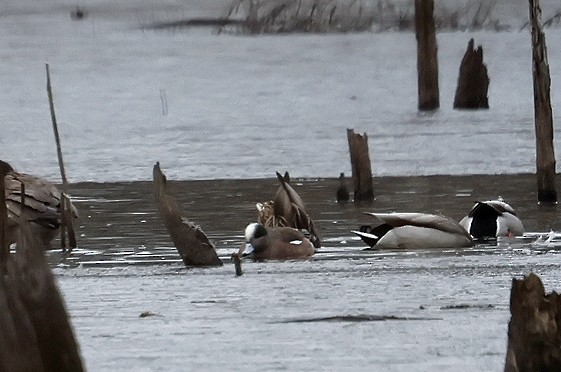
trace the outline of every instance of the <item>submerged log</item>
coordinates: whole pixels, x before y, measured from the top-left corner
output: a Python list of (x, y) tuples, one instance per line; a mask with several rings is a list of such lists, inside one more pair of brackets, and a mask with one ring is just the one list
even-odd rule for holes
[(436, 30), (434, 16), (434, 0), (415, 0), (415, 25), (417, 45), (418, 94), (418, 109), (423, 111), (426, 110), (434, 110), (439, 108), (438, 62), (437, 57)]
[(561, 297), (555, 292), (546, 295), (544, 287), (539, 277), (532, 273), (521, 280), (513, 279), (512, 283), (510, 303), (511, 318), (508, 329), (508, 347), (504, 372), (529, 372), (533, 371), (552, 372), (561, 370)]
[(355, 134), (353, 129), (347, 129), (347, 136), (348, 140), (352, 171), (352, 175), (354, 191), (354, 201), (370, 201), (374, 199), (373, 185), (370, 156), (369, 158), (368, 138), (366, 133), (363, 134), (365, 135)]
[(555, 159), (553, 139), (554, 134), (553, 127), (553, 120), (550, 95), (550, 75), (545, 38), (541, 25), (541, 9), (539, 4), (539, 0), (529, 0), (530, 8), (530, 17), (532, 41), (534, 105), (536, 140), (536, 153), (538, 200), (541, 203), (557, 203), (557, 194), (555, 186), (556, 173), (555, 168), (556, 163)]
[(176, 199), (167, 193), (167, 180), (160, 168), (158, 161), (153, 168), (154, 193), (159, 212), (162, 218), (168, 232), (185, 265), (190, 266), (221, 266), (223, 264), (217, 254), (214, 246), (209, 240), (200, 227), (187, 220), (182, 214), (178, 203)]
[(458, 84), (454, 101), (454, 109), (485, 109), (489, 108), (488, 97), (488, 93), (489, 79), (486, 65), (483, 62), (483, 53), (482, 46), (478, 46), (477, 50), (474, 49), (474, 39), (472, 38), (468, 43), (467, 49), (461, 62), (458, 80)]

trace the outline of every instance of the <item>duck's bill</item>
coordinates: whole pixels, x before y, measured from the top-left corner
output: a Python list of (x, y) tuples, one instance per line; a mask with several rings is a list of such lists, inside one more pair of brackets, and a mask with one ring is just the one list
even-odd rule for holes
[(247, 243), (244, 248), (243, 246), (242, 249), (240, 249), (241, 256), (244, 257), (248, 256), (252, 254), (254, 250), (254, 247), (249, 243)]

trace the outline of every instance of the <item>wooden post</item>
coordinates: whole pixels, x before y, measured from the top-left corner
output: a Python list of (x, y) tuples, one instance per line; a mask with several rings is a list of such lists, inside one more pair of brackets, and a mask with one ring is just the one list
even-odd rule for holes
[[(54, 103), (51, 85), (49, 65), (50, 64), (46, 63), (47, 86), (47, 90), (50, 110), (54, 134), (56, 143), (58, 160), (63, 186), (63, 195), (61, 195), (61, 200), (68, 194), (68, 184), (65, 171), (62, 154), (61, 145), (57, 122), (55, 112)], [(71, 249), (76, 247), (76, 241), (72, 218), (63, 218), (64, 224), (61, 224), (61, 236), (64, 234), (66, 229), (68, 230), (68, 245)], [(64, 244), (61, 248), (66, 251), (66, 239), (60, 239)], [(66, 213), (67, 209), (62, 209), (60, 214), (71, 215), (71, 213)], [(65, 208), (69, 208), (69, 203), (63, 203)]]
[(529, 0), (530, 8), (530, 17), (532, 41), (534, 104), (535, 125), (536, 137), (536, 151), (538, 198), (539, 203), (557, 203), (557, 195), (555, 186), (556, 166), (553, 141), (553, 122), (550, 95), (550, 76), (545, 37), (541, 27), (541, 9), (539, 4), (539, 0)]
[(513, 279), (512, 283), (510, 303), (511, 318), (508, 328), (508, 345), (504, 372), (529, 372), (533, 371), (552, 372), (561, 370), (561, 296), (555, 292), (546, 295), (542, 282), (534, 273), (521, 280)]
[(368, 144), (368, 138), (366, 133), (363, 135), (355, 134), (353, 129), (347, 129), (347, 134), (351, 161), (353, 185), (354, 187), (354, 201), (371, 201), (374, 197), (372, 175)]
[(418, 109), (423, 111), (428, 110), (434, 110), (439, 108), (438, 62), (437, 57), (436, 30), (433, 12), (434, 10), (434, 0), (415, 0), (415, 22), (417, 46), (418, 93)]
[(489, 109), (488, 96), (489, 76), (488, 78), (487, 68), (483, 62), (483, 53), (482, 46), (478, 46), (477, 50), (474, 49), (474, 39), (472, 38), (468, 43), (467, 49), (461, 62), (457, 88), (454, 101), (454, 109)]

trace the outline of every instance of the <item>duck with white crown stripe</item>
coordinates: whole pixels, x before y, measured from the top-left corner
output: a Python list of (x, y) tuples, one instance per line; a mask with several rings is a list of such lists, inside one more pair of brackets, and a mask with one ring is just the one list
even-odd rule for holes
[(297, 230), (289, 227), (267, 227), (258, 223), (250, 223), (245, 230), (245, 236), (246, 246), (243, 255), (246, 256), (251, 255), (254, 260), (274, 260), (297, 259), (304, 259), (313, 256), (315, 252), (315, 248), (308, 238), (305, 237), (304, 234)]

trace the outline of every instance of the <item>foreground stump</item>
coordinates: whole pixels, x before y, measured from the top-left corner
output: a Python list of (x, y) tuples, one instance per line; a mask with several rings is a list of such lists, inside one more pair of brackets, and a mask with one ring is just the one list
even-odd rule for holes
[(467, 49), (461, 62), (457, 88), (454, 101), (454, 109), (489, 109), (488, 94), (489, 79), (486, 65), (483, 62), (483, 51), (482, 46), (478, 46), (477, 51), (474, 47), (474, 39), (470, 39)]
[(540, 278), (533, 273), (521, 280), (513, 279), (512, 283), (510, 304), (511, 316), (508, 331), (508, 347), (504, 372), (529, 372), (533, 371), (550, 372), (561, 370), (561, 297), (555, 292), (546, 295)]
[(368, 144), (368, 138), (366, 133), (363, 135), (355, 134), (353, 129), (347, 129), (347, 133), (352, 171), (352, 176), (354, 191), (354, 201), (370, 201), (374, 199), (372, 175)]

